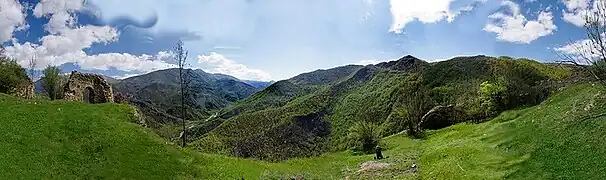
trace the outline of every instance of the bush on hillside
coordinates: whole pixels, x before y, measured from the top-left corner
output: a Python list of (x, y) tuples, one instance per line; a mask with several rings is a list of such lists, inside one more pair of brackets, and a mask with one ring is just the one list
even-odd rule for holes
[(502, 85), (501, 81), (497, 82), (492, 82), (486, 81), (480, 84), (480, 100), (481, 104), (480, 107), (482, 108), (483, 112), (487, 117), (493, 115), (498, 112), (504, 107), (507, 91), (506, 87)]
[(132, 95), (131, 95), (127, 93), (115, 92), (114, 95), (114, 102), (120, 104), (128, 104), (128, 101), (132, 99), (133, 99)]
[(455, 92), (454, 88), (449, 86), (440, 86), (433, 88), (430, 92), (430, 96), (433, 100), (433, 101), (437, 102), (441, 104), (450, 104), (454, 102), (455, 97), (453, 97), (453, 96)]
[(548, 96), (549, 92), (544, 88), (540, 86), (534, 86), (516, 81), (500, 79), (495, 82), (486, 81), (480, 84), (480, 106), (484, 118), (491, 117), (502, 111), (515, 108), (538, 104)]
[(29, 79), (26, 73), (26, 70), (19, 65), (16, 61), (7, 59), (8, 58), (0, 57), (0, 93), (7, 93), (18, 86), (19, 84), (24, 82), (25, 81), (29, 80)]
[(381, 135), (381, 130), (379, 126), (370, 122), (364, 121), (359, 121), (352, 126), (349, 130), (348, 138), (349, 142), (349, 145), (354, 151), (366, 153), (373, 153), (374, 148), (380, 143)]
[(381, 125), (382, 127), (383, 136), (388, 136), (402, 131), (406, 129), (407, 125), (408, 117), (409, 116), (408, 112), (405, 108), (399, 107), (395, 107), (388, 116), (385, 122)]
[(61, 82), (60, 69), (56, 66), (49, 66), (43, 70), (44, 77), (43, 75), (42, 79), (43, 85), (45, 91), (50, 99), (53, 100), (57, 99), (62, 96), (62, 89)]

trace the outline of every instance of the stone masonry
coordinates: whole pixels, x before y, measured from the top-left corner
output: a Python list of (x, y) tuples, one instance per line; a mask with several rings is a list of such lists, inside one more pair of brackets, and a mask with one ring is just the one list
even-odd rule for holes
[(90, 103), (114, 103), (112, 88), (110, 84), (106, 82), (102, 75), (86, 73), (81, 73), (73, 70), (67, 82), (64, 86), (64, 99), (70, 101), (84, 101)]

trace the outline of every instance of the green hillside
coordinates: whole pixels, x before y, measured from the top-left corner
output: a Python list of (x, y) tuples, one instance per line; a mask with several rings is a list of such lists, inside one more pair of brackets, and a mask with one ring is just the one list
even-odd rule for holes
[[(357, 66), (345, 66), (349, 71), (337, 70), (340, 78), (326, 78), (325, 75), (336, 76), (328, 70), (322, 73), (314, 72), (304, 74), (304, 78), (295, 78), (279, 82), (227, 109), (229, 113), (208, 120), (215, 128), (207, 126), (196, 133), (202, 138), (194, 142), (192, 146), (205, 152), (217, 153), (242, 157), (252, 157), (264, 160), (278, 161), (296, 157), (309, 157), (329, 151), (340, 151), (348, 148), (347, 132), (356, 122), (368, 122), (379, 125), (385, 137), (407, 129), (397, 112), (405, 108), (412, 98), (421, 96), (426, 103), (422, 106), (423, 113), (438, 105), (454, 105), (464, 113), (462, 120), (480, 122), (495, 115), (504, 110), (535, 105), (544, 100), (551, 91), (568, 84), (576, 77), (570, 76), (575, 69), (570, 67), (540, 63), (525, 59), (514, 59), (506, 57), (496, 58), (484, 56), (460, 57), (445, 61), (433, 63), (428, 63), (411, 56), (405, 56), (399, 60), (361, 67)], [(495, 107), (488, 111), (482, 104), (480, 89), (482, 83), (495, 84), (506, 89), (493, 103)]]
[(279, 163), (272, 163), (214, 155), (202, 154), (185, 149), (180, 149), (134, 123), (136, 116), (132, 107), (114, 104), (91, 105), (75, 102), (23, 100), (0, 94), (0, 131), (2, 135), (0, 161), (0, 179), (91, 179), (95, 178), (116, 179), (272, 179), (299, 177), (310, 179), (343, 179), (348, 176), (352, 179), (578, 179), (606, 179), (606, 169), (602, 165), (606, 159), (606, 144), (600, 142), (606, 137), (605, 100), (606, 87), (600, 85), (584, 84), (574, 86), (557, 92), (539, 105), (527, 108), (507, 111), (489, 121), (480, 124), (464, 123), (439, 130), (428, 131), (426, 138), (413, 140), (405, 135), (394, 135), (383, 139), (387, 149), (384, 153), (388, 158), (380, 161), (373, 166), (359, 167), (363, 163), (370, 163), (373, 155), (353, 155), (348, 151), (328, 153), (312, 158), (295, 158)]
[(505, 178), (518, 179), (606, 179), (606, 168), (602, 164), (606, 162), (606, 144), (601, 143), (606, 136), (606, 119), (605, 86), (585, 84), (573, 87), (558, 93), (539, 105), (531, 108), (508, 111), (486, 123), (478, 124), (463, 124), (432, 132), (423, 143), (420, 161), (421, 167), (421, 176), (430, 179), (499, 179)]
[(93, 179), (101, 177), (114, 179), (119, 178), (133, 179), (145, 176), (152, 178), (190, 177), (198, 172), (186, 161), (188, 157), (183, 153), (169, 145), (161, 143), (154, 135), (135, 124), (127, 122), (128, 119), (134, 121), (134, 108), (123, 105), (110, 104), (92, 105), (86, 105), (82, 103), (52, 101), (26, 101), (0, 94), (0, 133), (3, 138), (0, 144), (1, 155), (0, 172), (1, 179), (33, 179), (43, 177), (58, 179), (78, 179), (82, 178)]

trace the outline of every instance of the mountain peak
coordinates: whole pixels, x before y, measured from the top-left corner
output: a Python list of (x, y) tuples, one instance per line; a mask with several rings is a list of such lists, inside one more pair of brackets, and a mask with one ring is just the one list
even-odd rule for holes
[(395, 61), (383, 62), (376, 65), (378, 67), (396, 70), (401, 71), (403, 71), (411, 69), (415, 64), (423, 62), (425, 62), (411, 55), (407, 55)]
[(407, 55), (403, 57), (398, 60), (407, 59), (419, 59), (411, 55)]

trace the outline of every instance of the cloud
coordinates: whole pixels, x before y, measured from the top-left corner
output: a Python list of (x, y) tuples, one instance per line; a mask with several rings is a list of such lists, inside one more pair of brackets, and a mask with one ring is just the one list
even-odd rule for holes
[[(100, 17), (107, 22), (111, 22), (117, 19), (126, 17), (141, 21), (156, 16), (157, 20), (156, 24), (148, 29), (150, 32), (157, 33), (177, 32), (186, 31), (203, 37), (205, 41), (214, 42), (241, 42), (256, 38), (259, 33), (263, 34), (270, 31), (275, 37), (283, 40), (282, 34), (286, 33), (301, 36), (310, 33), (316, 33), (323, 28), (345, 28), (349, 31), (353, 31), (349, 25), (362, 23), (371, 19), (374, 14), (374, 9), (380, 8), (374, 0), (355, 0), (347, 1), (337, 0), (295, 1), (273, 0), (256, 1), (246, 0), (218, 0), (210, 1), (188, 0), (175, 1), (163, 0), (89, 0), (100, 12)], [(299, 38), (295, 35), (287, 38)]]
[(587, 21), (585, 19), (588, 13), (593, 13), (597, 11), (597, 6), (604, 6), (603, 3), (606, 3), (604, 0), (596, 0), (592, 1), (588, 0), (562, 0), (566, 8), (563, 12), (563, 19), (567, 22), (579, 27), (583, 27)]
[(353, 64), (356, 65), (370, 65), (377, 64), (382, 62), (391, 61), (389, 60), (379, 60), (373, 59), (371, 60), (362, 60), (355, 63)]
[(123, 74), (125, 75), (117, 76), (111, 76), (112, 78), (121, 80), (126, 79), (132, 77), (142, 75), (140, 74)]
[(145, 72), (174, 67), (174, 65), (167, 62), (171, 56), (166, 52), (160, 52), (155, 55), (134, 55), (126, 53), (109, 53), (90, 55), (83, 51), (89, 48), (96, 44), (105, 44), (114, 42), (118, 40), (119, 34), (117, 30), (109, 26), (95, 26), (91, 25), (77, 26), (75, 20), (75, 12), (86, 11), (83, 0), (43, 0), (34, 7), (33, 11), (35, 16), (49, 18), (48, 23), (44, 25), (45, 29), (49, 34), (44, 36), (40, 39), (41, 44), (35, 44), (30, 42), (20, 43), (13, 41), (13, 45), (5, 48), (7, 56), (17, 59), (18, 63), (24, 66), (28, 64), (28, 60), (35, 57), (38, 63), (36, 69), (41, 69), (49, 65), (58, 66), (67, 63), (76, 63), (81, 69), (88, 70), (107, 70), (114, 68), (121, 71), (140, 72)]
[(563, 15), (563, 19), (567, 22), (571, 23), (576, 26), (581, 27), (585, 25), (585, 16), (586, 16), (589, 9), (589, 0), (564, 0), (561, 2), (565, 4), (566, 10), (564, 10)]
[(13, 36), (13, 32), (17, 30), (25, 29), (27, 27), (27, 23), (25, 21), (25, 9), (21, 5), (21, 4), (14, 0), (0, 0), (0, 44), (7, 41), (11, 40)]
[(579, 40), (566, 45), (561, 47), (555, 48), (556, 51), (561, 52), (567, 54), (576, 54), (580, 53), (576, 50), (579, 48), (585, 48), (589, 47), (590, 41), (591, 40), (585, 39), (583, 40)]
[(35, 7), (33, 11), (33, 12), (36, 17), (40, 17), (46, 15), (58, 14), (60, 13), (67, 12), (71, 12), (83, 10), (84, 4), (84, 0), (41, 0)]
[[(582, 39), (565, 45), (554, 49), (556, 51), (563, 54), (572, 56), (572, 57), (585, 60), (585, 58), (594, 59), (599, 59), (601, 55), (597, 54), (598, 51), (599, 52), (603, 52), (599, 49), (602, 49), (597, 47), (598, 45), (594, 43), (592, 43), (592, 41), (588, 39)], [(606, 36), (604, 33), (601, 35), (602, 39), (602, 40), (606, 40)], [(589, 62), (580, 62), (583, 63), (591, 63)], [(596, 52), (596, 53), (592, 53), (592, 52)]]
[(471, 11), (473, 8), (472, 4), (478, 2), (485, 2), (486, 0), (467, 1), (466, 5), (453, 9), (452, 7), (452, 3), (459, 0), (434, 0), (430, 1), (412, 0), (390, 0), (390, 9), (392, 16), (392, 24), (389, 30), (390, 32), (401, 33), (407, 24), (415, 20), (417, 20), (423, 23), (435, 23), (445, 19), (449, 22), (451, 22), (461, 13), (467, 11)]
[(93, 55), (88, 55), (83, 51), (81, 50), (57, 54), (42, 45), (38, 45), (27, 42), (23, 44), (15, 43), (14, 46), (5, 47), (6, 55), (17, 60), (18, 63), (23, 66), (27, 66), (29, 58), (36, 57), (38, 63), (37, 64), (36, 69), (42, 69), (49, 65), (58, 66), (67, 63), (76, 63), (81, 69), (88, 70), (108, 70), (112, 68), (122, 71), (151, 72), (150, 71), (175, 67), (173, 64), (169, 64), (162, 56), (162, 52), (157, 55), (148, 55), (144, 54), (139, 56), (133, 55), (126, 53), (108, 53)]
[(228, 50), (238, 50), (242, 49), (241, 47), (237, 46), (214, 46), (213, 49)]
[(553, 34), (557, 27), (553, 22), (553, 16), (551, 12), (544, 11), (540, 12), (536, 20), (527, 20), (525, 16), (521, 14), (519, 5), (511, 1), (505, 1), (501, 4), (510, 10), (510, 14), (506, 14), (502, 12), (498, 12), (491, 15), (489, 17), (493, 22), (488, 23), (483, 30), (489, 32), (497, 33), (497, 39), (504, 41), (522, 44), (527, 44), (541, 37)]
[(253, 80), (257, 80), (266, 81), (271, 80), (270, 74), (261, 70), (257, 69), (248, 68), (246, 65), (240, 64), (235, 61), (228, 59), (222, 55), (214, 52), (211, 52), (208, 56), (202, 55), (198, 55), (198, 63), (205, 64), (211, 67), (210, 72), (213, 73), (219, 73), (233, 76), (240, 79)]

